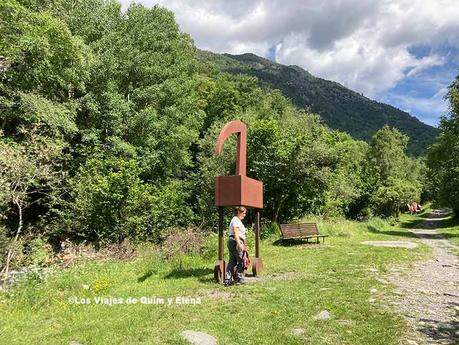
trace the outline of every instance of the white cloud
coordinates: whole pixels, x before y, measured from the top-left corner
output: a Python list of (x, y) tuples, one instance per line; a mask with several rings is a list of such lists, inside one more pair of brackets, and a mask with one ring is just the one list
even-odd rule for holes
[(409, 46), (447, 41), (451, 44), (459, 46), (459, 22), (456, 17), (459, 12), (459, 2), (455, 0), (432, 1), (420, 0), (385, 0), (364, 2), (356, 0), (341, 1), (331, 0), (319, 2), (315, 1), (282, 1), (278, 0), (238, 1), (217, 0), (213, 1), (144, 0), (139, 2), (151, 6), (157, 3), (173, 10), (183, 30), (191, 34), (199, 48), (218, 52), (239, 53), (250, 52), (265, 56), (270, 48), (281, 42), (276, 48), (276, 60), (281, 63), (299, 65), (317, 76), (338, 81), (355, 90), (373, 96), (379, 92), (389, 89), (406, 76), (412, 76), (429, 67), (442, 64), (443, 60), (437, 55), (418, 58), (409, 53)]
[(413, 77), (417, 75), (424, 70), (434, 66), (439, 66), (444, 65), (446, 61), (445, 58), (435, 54), (432, 55), (423, 57), (421, 59), (417, 59), (417, 63), (415, 67), (410, 70), (406, 75), (408, 77)]
[(426, 123), (433, 126), (437, 126), (439, 121), (440, 116), (448, 114), (448, 104), (445, 100), (445, 96), (448, 91), (447, 87), (443, 87), (431, 97), (422, 97), (414, 95), (404, 94), (396, 94), (390, 93), (380, 100), (380, 101), (388, 103), (394, 103), (401, 109), (422, 119)]
[[(139, 0), (146, 6), (161, 5), (173, 11), (183, 31), (188, 32), (194, 39), (199, 48), (216, 52), (237, 54), (249, 52), (264, 56), (275, 46), (275, 58), (279, 63), (299, 65), (316, 76), (341, 82), (348, 87), (372, 97), (390, 89), (406, 77), (413, 77), (430, 67), (445, 64), (445, 59), (432, 51), (431, 55), (420, 57), (411, 54), (409, 48), (421, 45), (435, 46), (446, 42), (451, 46), (459, 48), (459, 0), (388, 0), (370, 1), (348, 0), (325, 0), (321, 1), (305, 0), (256, 0), (252, 1), (200, 0), (189, 1), (171, 0)], [(121, 0), (126, 6), (129, 1)]]
[(416, 64), (416, 59), (403, 49), (386, 49), (373, 42), (363, 43), (365, 32), (357, 32), (350, 36), (335, 42), (333, 50), (321, 51), (299, 44), (300, 38), (288, 36), (283, 42), (283, 46), (279, 51), (276, 57), (283, 64), (297, 64), (303, 67), (308, 66), (308, 70), (314, 75), (338, 81), (357, 91), (363, 92), (368, 95), (373, 95), (380, 90), (392, 88), (398, 81), (404, 77), (404, 70)]

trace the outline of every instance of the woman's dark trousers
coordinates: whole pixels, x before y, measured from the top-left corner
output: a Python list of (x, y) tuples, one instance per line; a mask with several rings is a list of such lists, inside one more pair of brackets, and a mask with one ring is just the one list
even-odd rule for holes
[(237, 280), (243, 279), (243, 265), (242, 261), (243, 251), (237, 247), (236, 240), (230, 237), (227, 242), (227, 246), (229, 253), (229, 261), (227, 267), (225, 279), (227, 283), (228, 282), (232, 281), (233, 271), (235, 266), (237, 266)]

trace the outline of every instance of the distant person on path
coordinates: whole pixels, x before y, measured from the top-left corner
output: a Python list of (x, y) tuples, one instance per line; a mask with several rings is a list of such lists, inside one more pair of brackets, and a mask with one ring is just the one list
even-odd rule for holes
[(418, 204), (415, 202), (414, 201), (411, 205), (410, 212), (411, 210), (411, 214), (416, 214), (418, 211)]
[[(229, 228), (229, 237), (227, 243), (229, 254), (229, 259), (225, 277), (225, 285), (229, 285), (233, 283), (245, 283), (243, 274), (244, 270), (242, 261), (246, 238), (246, 229), (242, 222), (246, 215), (247, 209), (242, 206), (235, 207), (235, 214), (230, 223)], [(233, 281), (233, 272), (235, 265), (237, 268), (237, 277), (236, 281)]]

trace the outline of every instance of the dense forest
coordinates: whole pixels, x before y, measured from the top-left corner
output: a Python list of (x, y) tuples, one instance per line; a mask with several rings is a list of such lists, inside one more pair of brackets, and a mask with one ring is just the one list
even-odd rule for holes
[(160, 242), (165, 229), (184, 229), (197, 226), (215, 230), (216, 214), (213, 204), (213, 182), (216, 175), (234, 173), (235, 144), (227, 143), (221, 156), (215, 157), (213, 148), (219, 131), (227, 121), (239, 119), (248, 124), (247, 175), (264, 182), (265, 204), (262, 217), (268, 222), (286, 222), (311, 214), (333, 217), (365, 218), (374, 215), (395, 218), (408, 202), (420, 201), (421, 197), (438, 198), (445, 205), (459, 209), (459, 159), (456, 153), (459, 146), (459, 96), (457, 79), (450, 89), (451, 116), (442, 120), (438, 142), (431, 147), (427, 158), (414, 159), (407, 155), (408, 136), (385, 124), (366, 142), (353, 139), (350, 135), (328, 127), (317, 115), (296, 106), (278, 90), (263, 89), (256, 77), (226, 73), (210, 61), (200, 59), (191, 37), (180, 30), (172, 12), (160, 7), (147, 8), (134, 3), (124, 12), (116, 1), (86, 0), (75, 2), (56, 0), (5, 0), (0, 3), (0, 245), (2, 265), (18, 250), (26, 250), (38, 239), (57, 245), (65, 239), (103, 244), (127, 239)]

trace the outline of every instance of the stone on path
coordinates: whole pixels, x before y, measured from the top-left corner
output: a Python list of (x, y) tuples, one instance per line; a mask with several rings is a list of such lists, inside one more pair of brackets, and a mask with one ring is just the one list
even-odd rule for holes
[(313, 318), (316, 320), (326, 320), (330, 319), (331, 316), (329, 312), (330, 311), (324, 310), (322, 311)]
[(263, 276), (256, 276), (246, 275), (244, 278), (247, 284), (266, 281), (282, 281), (293, 280), (298, 278), (302, 276), (297, 272), (284, 272), (282, 273), (275, 273), (271, 275)]
[(190, 342), (195, 345), (215, 345), (217, 344), (217, 340), (216, 338), (205, 333), (201, 332), (186, 330), (181, 333), (182, 337)]
[(345, 326), (353, 324), (352, 323), (352, 321), (348, 320), (338, 320), (337, 322), (340, 324)]
[(301, 328), (296, 328), (292, 330), (292, 334), (296, 336), (300, 336), (304, 334), (305, 330)]
[(217, 300), (225, 300), (225, 301), (234, 297), (236, 293), (233, 293), (216, 289), (202, 289), (198, 291), (198, 294), (203, 297), (206, 298)]
[(82, 344), (76, 341), (70, 341), (69, 345), (82, 345)]
[(417, 247), (417, 244), (413, 242), (409, 241), (365, 241), (360, 243), (364, 244), (379, 247), (384, 247), (403, 248), (412, 249)]
[(256, 276), (255, 277), (253, 276), (245, 276), (244, 279), (247, 284), (254, 283), (258, 282), (262, 280), (260, 277)]

